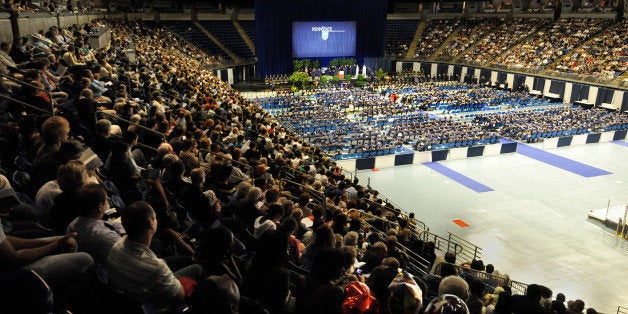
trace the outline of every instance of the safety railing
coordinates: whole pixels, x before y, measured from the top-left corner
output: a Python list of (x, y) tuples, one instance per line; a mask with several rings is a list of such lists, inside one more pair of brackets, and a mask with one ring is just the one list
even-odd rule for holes
[(12, 103), (18, 104), (27, 108), (31, 110), (46, 114), (52, 114), (53, 112), (37, 107), (21, 101), (15, 99), (6, 94), (2, 93), (0, 93), (0, 98)]
[[(230, 156), (225, 156), (225, 154), (221, 153), (217, 153), (209, 151), (207, 154), (215, 156), (219, 158), (228, 159), (228, 160), (231, 165), (235, 164), (239, 167), (243, 167), (247, 169), (247, 173), (248, 172), (253, 175), (253, 167), (247, 164), (231, 158), (228, 157)], [(199, 160), (204, 160), (202, 156), (200, 156), (200, 151), (199, 153)]]
[[(0, 74), (1, 78), (0, 79), (4, 78), (8, 79), (8, 80), (20, 85), (25, 85), (47, 94), (48, 98), (49, 100), (50, 98), (50, 111), (46, 111), (51, 114), (55, 116), (54, 105), (52, 101), (52, 94), (48, 91), (39, 87), (26, 82), (22, 81), (11, 76), (6, 74)], [(43, 108), (38, 108), (41, 109)]]
[(462, 277), (471, 276), (481, 281), (485, 286), (485, 293), (493, 293), (496, 287), (510, 287), (513, 295), (516, 294), (525, 295), (528, 285), (517, 281), (510, 280), (509, 278), (491, 274), (481, 271), (463, 267), (456, 265), (444, 262), (436, 265), (434, 272), (436, 274), (441, 274), (441, 272), (443, 265), (447, 264), (454, 268), (456, 273)]
[(103, 111), (96, 111), (96, 114), (105, 117), (113, 123), (117, 123), (122, 122), (126, 123), (126, 124), (135, 126), (144, 131), (158, 135), (162, 141), (162, 142), (166, 142), (166, 138), (164, 134), (160, 132), (147, 127), (135, 122), (107, 113)]
[(626, 307), (618, 306), (617, 313), (618, 314), (628, 314), (628, 308)]
[[(397, 248), (402, 251), (406, 253), (408, 257), (408, 267), (407, 271), (414, 275), (421, 276), (428, 274), (430, 270), (430, 264), (427, 260), (422, 257), (417, 253), (397, 242)], [(371, 232), (375, 232), (385, 237), (385, 233), (376, 229), (365, 220), (364, 224), (370, 228)], [(359, 212), (363, 215), (368, 213), (363, 212)]]
[(450, 252), (456, 254), (459, 260), (469, 261), (481, 259), (481, 248), (461, 238), (450, 232), (446, 238), (430, 232), (428, 231), (423, 231), (418, 233), (419, 239), (425, 242), (433, 242), (437, 250), (445, 253)]
[(326, 211), (327, 203), (326, 198), (324, 194), (311, 188), (301, 184), (293, 181), (286, 178), (280, 178), (281, 185), (281, 189), (286, 190), (289, 185), (292, 185), (299, 188), (304, 191), (310, 194), (311, 199), (316, 203), (320, 204), (323, 208), (323, 219), (326, 219)]

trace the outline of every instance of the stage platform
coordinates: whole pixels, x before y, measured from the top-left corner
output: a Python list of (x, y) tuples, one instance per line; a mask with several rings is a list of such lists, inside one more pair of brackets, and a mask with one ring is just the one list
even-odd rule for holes
[(619, 219), (624, 219), (626, 209), (626, 205), (617, 205), (607, 208), (603, 208), (590, 211), (588, 215), (588, 218), (596, 220), (602, 223), (607, 227), (615, 229), (617, 226)]

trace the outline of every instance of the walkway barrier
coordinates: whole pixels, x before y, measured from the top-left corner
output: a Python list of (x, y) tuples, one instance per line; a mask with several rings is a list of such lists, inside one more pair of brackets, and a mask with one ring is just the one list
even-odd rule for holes
[[(528, 285), (520, 282), (511, 280), (506, 276), (500, 276), (487, 273), (486, 272), (462, 267), (458, 265), (452, 265), (458, 275), (464, 278), (472, 277), (481, 281), (485, 286), (484, 293), (493, 293), (496, 287), (500, 286), (503, 287), (510, 287), (513, 295), (518, 294), (525, 295)], [(443, 265), (448, 263), (443, 262), (437, 265), (434, 272), (436, 274), (440, 274)]]
[(430, 232), (428, 231), (418, 231), (417, 229), (419, 239), (425, 242), (434, 242), (436, 249), (445, 253), (450, 252), (455, 253), (458, 260), (468, 262), (474, 260), (481, 259), (482, 249), (479, 247), (473, 244), (450, 232), (446, 238)]

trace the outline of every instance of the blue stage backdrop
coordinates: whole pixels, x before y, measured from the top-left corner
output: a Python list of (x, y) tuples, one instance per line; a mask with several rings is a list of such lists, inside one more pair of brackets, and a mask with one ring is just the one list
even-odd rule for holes
[[(341, 0), (264, 0), (256, 1), (255, 14), (256, 28), (255, 39), (257, 63), (257, 73), (262, 77), (266, 75), (291, 73), (293, 53), (292, 30), (293, 22), (306, 21), (327, 21), (332, 22), (355, 21), (356, 31), (355, 44), (355, 54), (351, 56), (341, 55), (325, 58), (342, 57), (355, 57), (361, 65), (364, 58), (379, 58), (384, 56), (385, 46), (387, 0)], [(322, 64), (326, 63), (322, 60)]]
[(292, 49), (294, 58), (329, 57), (351, 57), (355, 56), (356, 32), (356, 22), (322, 22), (294, 22), (292, 29)]

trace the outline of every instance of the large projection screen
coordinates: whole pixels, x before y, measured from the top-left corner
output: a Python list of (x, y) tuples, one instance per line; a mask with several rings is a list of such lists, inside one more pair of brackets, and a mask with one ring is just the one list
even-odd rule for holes
[(356, 52), (356, 22), (352, 21), (347, 21), (339, 22), (293, 22), (292, 37), (293, 58), (326, 57), (344, 57), (355, 56)]

